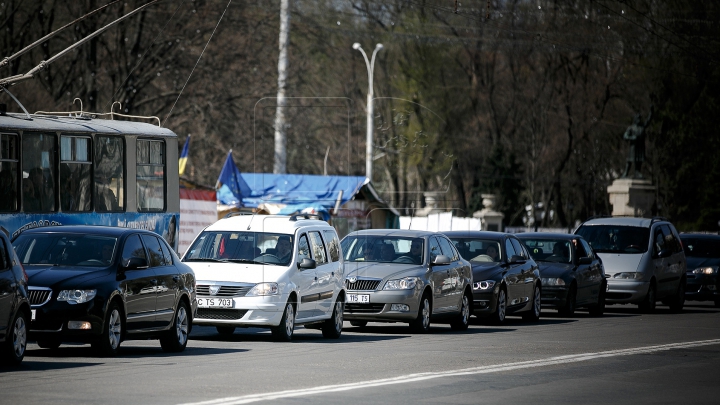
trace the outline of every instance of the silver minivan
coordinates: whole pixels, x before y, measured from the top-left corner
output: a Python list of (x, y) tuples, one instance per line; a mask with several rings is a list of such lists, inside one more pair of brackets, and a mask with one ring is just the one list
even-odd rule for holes
[(582, 224), (575, 232), (583, 237), (601, 258), (605, 268), (607, 284), (606, 304), (637, 304), (643, 312), (654, 312), (656, 302), (660, 301), (674, 311), (681, 311), (685, 302), (686, 260), (677, 230), (670, 222), (663, 218), (604, 217), (589, 220)]

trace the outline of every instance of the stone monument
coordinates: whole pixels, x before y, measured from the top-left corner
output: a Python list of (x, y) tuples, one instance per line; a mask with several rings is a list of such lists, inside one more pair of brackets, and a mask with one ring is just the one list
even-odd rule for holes
[(481, 229), (488, 231), (503, 231), (503, 223), (504, 214), (494, 210), (494, 205), (496, 201), (496, 195), (492, 194), (481, 194), (482, 199), (483, 209), (472, 214), (474, 218), (480, 218), (481, 222)]

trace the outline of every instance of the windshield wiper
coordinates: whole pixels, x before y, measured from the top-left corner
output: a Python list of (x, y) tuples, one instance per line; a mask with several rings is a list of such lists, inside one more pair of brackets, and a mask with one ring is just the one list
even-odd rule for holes
[(182, 261), (186, 262), (197, 261), (202, 261), (223, 262), (227, 262), (227, 260), (223, 259), (224, 260), (209, 258), (189, 258)]
[(228, 259), (224, 260), (221, 260), (225, 262), (242, 263), (259, 264), (267, 264), (264, 262), (260, 262), (248, 259)]

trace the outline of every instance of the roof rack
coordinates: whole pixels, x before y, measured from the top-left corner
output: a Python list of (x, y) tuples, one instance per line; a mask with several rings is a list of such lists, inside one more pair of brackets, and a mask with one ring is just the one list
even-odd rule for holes
[(297, 214), (290, 216), (289, 220), (292, 221), (296, 221), (299, 219), (321, 219), (319, 215), (315, 214), (310, 214), (304, 213), (302, 214)]
[(245, 215), (252, 215), (255, 213), (249, 212), (230, 212), (223, 218), (229, 218), (234, 216)]

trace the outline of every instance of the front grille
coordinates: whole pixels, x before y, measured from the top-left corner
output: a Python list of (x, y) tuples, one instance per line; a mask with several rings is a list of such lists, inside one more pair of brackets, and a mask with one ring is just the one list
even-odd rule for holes
[(237, 309), (227, 309), (205, 308), (198, 308), (197, 316), (196, 318), (206, 319), (227, 320), (238, 320), (242, 318), (247, 312), (247, 310)]
[(349, 313), (380, 313), (383, 309), (385, 305), (381, 303), (359, 304), (354, 304), (346, 303), (344, 312)]
[(29, 297), (29, 301), (31, 306), (40, 306), (48, 302), (51, 298), (52, 294), (52, 289), (45, 287), (37, 287), (29, 286), (28, 289)]
[(346, 286), (346, 290), (353, 291), (371, 291), (375, 290), (381, 281), (380, 279), (358, 279), (352, 284), (347, 278), (345, 281)]
[[(219, 290), (214, 296), (221, 297), (236, 297), (245, 296), (250, 290), (253, 286), (234, 286), (222, 285)], [(197, 285), (196, 292), (197, 290), (197, 295), (208, 296), (212, 296), (209, 291), (210, 285)]]

